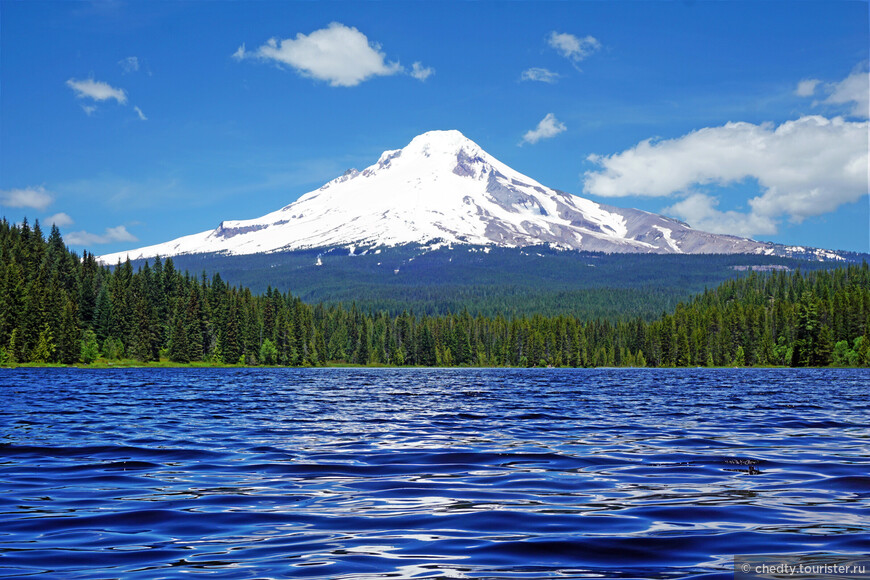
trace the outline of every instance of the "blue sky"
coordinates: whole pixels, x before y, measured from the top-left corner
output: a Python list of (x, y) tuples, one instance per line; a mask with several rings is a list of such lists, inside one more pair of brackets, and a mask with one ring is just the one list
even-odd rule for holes
[(147, 245), (216, 227), (222, 219), (249, 219), (279, 208), (350, 168), (373, 164), (383, 150), (403, 147), (417, 134), (434, 129), (458, 129), (503, 162), (549, 186), (609, 204), (666, 213), (705, 229), (791, 244), (870, 252), (870, 208), (867, 183), (868, 2), (331, 2), (0, 2), (0, 209), (6, 219), (57, 222), (70, 245), (100, 254)]

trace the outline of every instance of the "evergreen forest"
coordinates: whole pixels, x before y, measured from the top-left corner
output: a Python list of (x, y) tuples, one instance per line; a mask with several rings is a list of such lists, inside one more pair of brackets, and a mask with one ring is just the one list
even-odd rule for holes
[(0, 364), (90, 364), (125, 360), (185, 363), (309, 366), (333, 364), (445, 366), (740, 366), (763, 365), (808, 366), (870, 366), (870, 271), (866, 262), (829, 270), (753, 273), (699, 294), (658, 317), (591, 318), (582, 313), (547, 316), (471, 313), (468, 308), (441, 314), (378, 311), (340, 304), (309, 304), (293, 294), (270, 288), (256, 295), (246, 288), (225, 283), (219, 274), (197, 276), (178, 270), (170, 258), (143, 263), (136, 270), (128, 260), (109, 269), (87, 251), (81, 256), (68, 250), (56, 226), (45, 237), (38, 223), (16, 225), (0, 219)]
[[(399, 315), (406, 310), (422, 315), (443, 315), (466, 310), (489, 317), (545, 316), (572, 315), (586, 320), (640, 317), (650, 322), (695, 295), (751, 270), (792, 269), (810, 270), (830, 268), (830, 263), (785, 257), (760, 255), (612, 254), (560, 250), (544, 245), (519, 247), (445, 246), (435, 247), (412, 245), (370, 248), (337, 247), (242, 255), (212, 254), (181, 255), (173, 258), (176, 269), (211, 275), (220, 272), (223, 281), (248, 288), (260, 295), (270, 287), (288, 290), (310, 304), (323, 302), (325, 306), (355, 303), (361, 310)], [(847, 261), (859, 263), (868, 256), (844, 253)], [(144, 265), (144, 260), (133, 261), (134, 270)]]

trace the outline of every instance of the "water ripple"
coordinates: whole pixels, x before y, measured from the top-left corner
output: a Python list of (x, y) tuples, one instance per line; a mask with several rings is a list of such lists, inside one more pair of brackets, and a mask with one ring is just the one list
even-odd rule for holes
[(0, 578), (42, 575), (67, 578), (162, 578), (195, 573), (214, 578), (677, 578), (730, 579), (733, 554), (870, 552), (870, 450), (868, 372), (851, 370), (461, 370), (321, 369), (299, 370), (193, 369), (114, 370), (24, 369), (0, 371)]

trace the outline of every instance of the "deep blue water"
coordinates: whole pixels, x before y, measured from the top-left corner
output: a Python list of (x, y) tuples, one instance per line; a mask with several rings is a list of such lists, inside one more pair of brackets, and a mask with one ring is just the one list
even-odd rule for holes
[(638, 370), (132, 369), (120, 370), (0, 369), (0, 577), (103, 578), (581, 578), (731, 578), (734, 554), (777, 553), (870, 553), (870, 372), (858, 370)]

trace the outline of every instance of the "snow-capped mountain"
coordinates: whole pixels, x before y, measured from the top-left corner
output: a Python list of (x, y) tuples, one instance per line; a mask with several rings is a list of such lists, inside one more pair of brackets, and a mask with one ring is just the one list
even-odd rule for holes
[(148, 247), (100, 256), (103, 262), (113, 264), (119, 260), (206, 253), (248, 254), (339, 246), (394, 246), (406, 244), (465, 244), (511, 246), (548, 244), (567, 249), (621, 253), (749, 253), (780, 254), (781, 247), (742, 238), (700, 232), (677, 220), (634, 209), (619, 209), (547, 187), (503, 164), (458, 131), (431, 131), (415, 137), (405, 148), (384, 152), (376, 163), (361, 171), (353, 169), (280, 209), (256, 219), (224, 221), (217, 228)]

